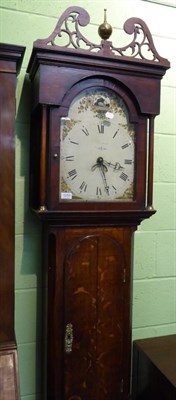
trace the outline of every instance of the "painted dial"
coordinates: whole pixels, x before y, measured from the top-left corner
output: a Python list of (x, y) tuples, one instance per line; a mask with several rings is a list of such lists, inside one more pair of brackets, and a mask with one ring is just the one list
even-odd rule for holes
[(72, 102), (69, 109), (68, 117), (61, 118), (60, 135), (60, 186), (59, 191), (60, 201), (132, 201), (134, 196), (135, 145), (135, 131), (133, 126), (129, 121), (128, 110), (123, 100), (113, 91), (109, 89), (100, 87), (94, 87), (82, 91)]

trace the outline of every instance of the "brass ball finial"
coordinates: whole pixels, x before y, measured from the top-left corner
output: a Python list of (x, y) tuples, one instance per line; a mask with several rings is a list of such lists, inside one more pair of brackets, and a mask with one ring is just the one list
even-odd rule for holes
[(107, 22), (107, 18), (106, 14), (107, 10), (105, 8), (104, 11), (104, 22), (100, 25), (98, 29), (98, 33), (101, 38), (105, 40), (109, 39), (109, 38), (112, 33), (112, 29), (111, 25)]

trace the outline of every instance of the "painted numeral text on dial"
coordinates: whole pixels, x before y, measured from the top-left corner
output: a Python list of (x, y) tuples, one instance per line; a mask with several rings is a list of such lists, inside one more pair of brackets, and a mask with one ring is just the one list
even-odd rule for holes
[(86, 136), (89, 136), (89, 132), (87, 128), (85, 126), (84, 128), (83, 126), (82, 131)]
[(128, 176), (128, 175), (123, 172), (122, 172), (120, 176), (121, 179), (125, 181), (127, 180)]
[(87, 185), (85, 181), (83, 181), (80, 186), (79, 188), (81, 192), (84, 191), (84, 193), (87, 189)]
[(120, 147), (122, 148), (123, 149), (124, 149), (130, 146), (130, 143), (126, 143)]
[(77, 173), (76, 169), (72, 169), (74, 170), (70, 170), (68, 173), (68, 177), (72, 179), (72, 180), (76, 178), (77, 177)]
[(103, 124), (99, 124), (98, 127), (98, 132), (102, 134), (104, 134), (104, 125)]
[(97, 187), (96, 192), (97, 197), (99, 194), (101, 197), (102, 193), (101, 188)]
[(70, 140), (70, 144), (71, 143), (75, 145), (79, 145), (79, 143), (74, 141)]
[(71, 156), (66, 156), (65, 159), (67, 161), (74, 161), (74, 156), (73, 155)]
[(132, 164), (132, 159), (125, 159), (124, 162), (125, 164), (130, 165)]
[(114, 133), (113, 138), (115, 138), (119, 130), (118, 128), (117, 131)]

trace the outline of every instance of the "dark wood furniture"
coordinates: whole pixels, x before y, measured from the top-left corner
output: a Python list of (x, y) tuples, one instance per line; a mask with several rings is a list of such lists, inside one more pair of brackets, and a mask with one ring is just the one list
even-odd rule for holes
[(15, 334), (14, 329), (14, 252), (15, 234), (14, 230), (15, 206), (15, 127), (16, 101), (15, 97), (16, 83), (16, 75), (19, 73), (25, 49), (20, 46), (4, 44), (0, 44), (0, 140), (0, 230), (1, 228), (0, 237), (0, 398), (4, 400), (13, 400), (19, 399), (18, 374), (18, 369)]
[[(43, 311), (44, 319), (47, 314), (47, 400), (125, 400), (129, 399), (131, 343), (131, 290), (132, 276), (131, 261), (133, 233), (142, 220), (151, 216), (155, 211), (152, 205), (154, 119), (159, 112), (160, 96), (160, 81), (169, 66), (169, 62), (159, 56), (154, 46), (151, 35), (145, 23), (139, 19), (132, 18), (125, 23), (125, 31), (135, 35), (130, 45), (123, 48), (116, 48), (104, 37), (99, 45), (91, 43), (83, 36), (78, 27), (88, 25), (89, 17), (86, 11), (78, 7), (69, 7), (61, 17), (53, 33), (46, 39), (35, 41), (28, 69), (32, 85), (31, 138), (31, 164), (30, 181), (31, 207), (44, 223), (45, 232), (43, 249), (46, 268), (43, 274), (46, 279), (48, 291), (44, 299), (47, 304)], [(129, 178), (125, 167), (134, 164), (134, 173), (132, 184), (122, 196), (108, 200), (109, 190), (108, 184), (109, 170), (113, 167), (117, 177), (117, 187), (120, 178), (125, 181)], [(124, 133), (124, 128), (131, 138), (119, 145), (114, 141), (116, 149), (115, 158), (107, 167), (104, 162), (111, 137), (118, 140), (118, 132)], [(102, 181), (102, 188), (97, 187), (94, 200), (86, 198), (88, 173), (96, 168)], [(79, 182), (79, 172), (92, 152), (92, 141), (98, 154), (85, 170), (85, 179)], [(79, 146), (84, 141), (88, 153), (77, 161), (75, 146)], [(143, 40), (139, 45), (138, 38), (139, 31), (148, 44), (150, 60), (143, 56)], [(70, 111), (83, 92), (87, 94), (79, 102), (79, 117), (70, 116)], [(94, 127), (94, 123), (100, 110), (103, 115), (107, 129)], [(70, 144), (70, 151), (75, 152), (62, 156), (61, 140), (66, 138)], [(63, 156), (71, 166), (66, 177), (61, 176)], [(80, 195), (71, 192), (69, 179), (79, 183)], [(135, 149), (133, 157), (125, 159), (125, 149), (133, 144)], [(102, 95), (94, 99), (91, 107), (93, 97), (86, 97), (95, 86)], [(61, 47), (55, 42), (65, 34), (69, 45)], [(111, 128), (110, 118), (114, 118), (118, 111), (120, 115), (114, 131)], [(118, 97), (116, 104), (107, 97), (104, 90), (108, 90), (114, 98)], [(88, 110), (96, 113), (89, 120), (82, 117)], [(111, 32), (106, 20), (100, 31)], [(104, 115), (106, 109), (110, 103), (109, 113)], [(86, 190), (84, 199), (81, 193), (81, 189)], [(124, 155), (120, 164), (120, 150)], [(127, 117), (124, 123), (124, 115), (125, 108)], [(97, 133), (98, 145), (94, 140)], [(66, 121), (63, 130), (61, 122)], [(116, 190), (111, 184), (110, 190)], [(129, 50), (132, 56), (127, 56)]]
[(167, 336), (134, 341), (133, 350), (133, 393), (132, 400), (176, 400), (176, 335)]

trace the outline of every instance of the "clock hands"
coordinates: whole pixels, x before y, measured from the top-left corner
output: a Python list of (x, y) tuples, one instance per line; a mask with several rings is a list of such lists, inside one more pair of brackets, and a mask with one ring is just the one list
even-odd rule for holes
[(112, 163), (105, 160), (101, 157), (98, 157), (97, 162), (94, 166), (93, 164), (92, 171), (93, 171), (98, 167), (100, 167), (102, 168), (102, 165), (104, 170), (106, 173), (108, 170), (107, 166), (108, 167), (112, 168), (116, 171), (118, 171), (124, 169), (124, 167), (118, 162)]
[(107, 166), (104, 163), (104, 161), (102, 157), (98, 157), (97, 162), (96, 164), (92, 166), (91, 170), (93, 171), (97, 168), (98, 168), (100, 172), (102, 177), (105, 190), (108, 195), (109, 195), (109, 187), (107, 183), (105, 172), (109, 171), (108, 170)]
[(124, 167), (118, 162), (112, 163), (105, 160), (101, 157), (99, 157), (98, 156), (97, 163), (91, 168), (93, 172), (97, 167), (102, 169), (103, 167), (104, 172), (107, 172), (108, 170), (107, 166), (108, 167), (112, 168), (116, 171), (118, 171), (124, 169)]
[(109, 195), (109, 187), (107, 183), (106, 174), (107, 171), (108, 173), (108, 167), (112, 168), (115, 171), (120, 171), (125, 168), (118, 162), (112, 163), (105, 160), (101, 157), (98, 157), (97, 160), (96, 164), (93, 165), (91, 169), (93, 171), (97, 168), (98, 168), (100, 172), (102, 177), (105, 190), (108, 195)]

